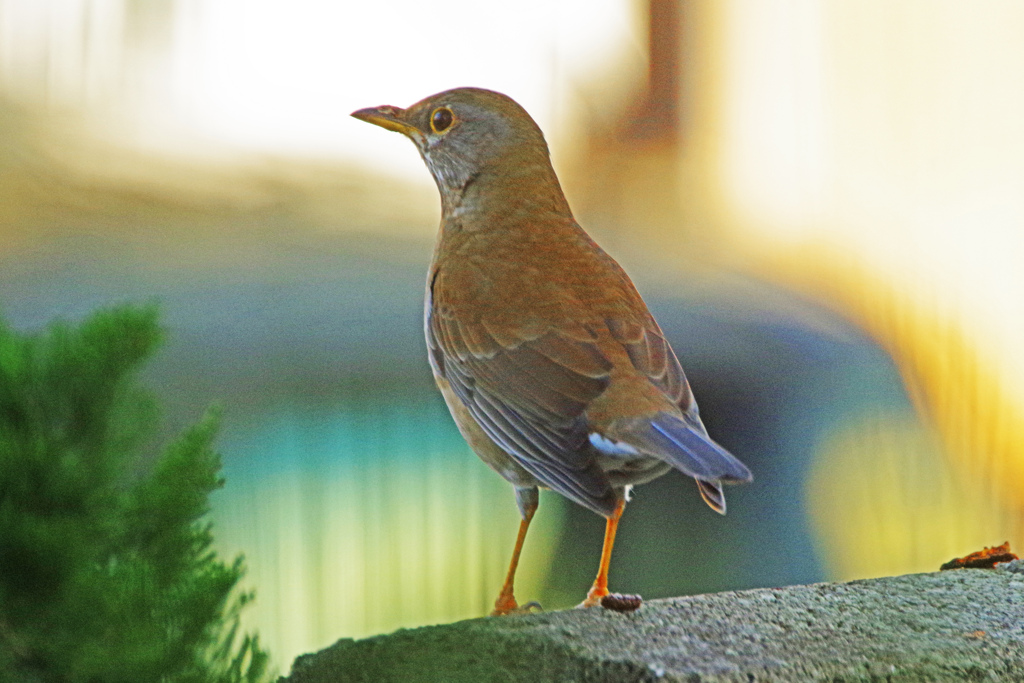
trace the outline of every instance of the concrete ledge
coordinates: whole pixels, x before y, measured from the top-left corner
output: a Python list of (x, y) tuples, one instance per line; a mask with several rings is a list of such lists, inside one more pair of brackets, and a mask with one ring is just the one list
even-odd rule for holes
[(502, 618), (486, 618), (398, 632), (359, 641), (342, 640), (321, 652), (297, 658), (287, 683), (418, 681), (486, 682), (553, 681), (563, 682), (684, 681), (690, 683), (720, 681), (1024, 681), (1024, 563), (1024, 559), (988, 569), (967, 569), (866, 580), (730, 592), (651, 601), (630, 615), (597, 609), (563, 611)]

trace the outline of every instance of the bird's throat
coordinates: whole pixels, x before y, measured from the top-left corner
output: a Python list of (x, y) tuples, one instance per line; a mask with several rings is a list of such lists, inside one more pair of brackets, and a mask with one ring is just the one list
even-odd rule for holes
[(481, 171), (466, 176), (461, 187), (444, 187), (438, 182), (442, 203), (442, 223), (447, 228), (467, 231), (490, 230), (510, 230), (528, 223), (550, 223), (554, 218), (574, 222), (571, 210), (554, 173), (549, 166), (532, 173), (498, 174)]

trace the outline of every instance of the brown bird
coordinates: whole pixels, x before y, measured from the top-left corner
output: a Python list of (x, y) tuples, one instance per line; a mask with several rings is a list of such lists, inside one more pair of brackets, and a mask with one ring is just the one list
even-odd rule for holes
[(694, 478), (707, 505), (724, 514), (726, 505), (721, 484), (751, 481), (750, 470), (707, 435), (687, 381), (674, 352), (626, 273), (575, 221), (549, 159), (549, 151), (540, 128), (522, 107), (504, 94), (477, 88), (460, 88), (433, 95), (405, 109), (387, 105), (355, 111), (353, 117), (405, 135), (414, 142), (439, 187), (442, 209), (440, 231), (427, 279), (425, 329), (429, 360), (436, 382), (461, 433), (480, 458), (514, 486), (522, 520), (508, 573), (492, 614), (506, 614), (520, 609), (513, 594), (514, 576), (527, 530), (538, 505), (538, 487), (546, 487), (607, 518), (605, 539), (597, 577), (582, 606), (597, 606), (608, 595), (607, 576), (617, 525), (632, 486), (648, 482), (674, 468)]

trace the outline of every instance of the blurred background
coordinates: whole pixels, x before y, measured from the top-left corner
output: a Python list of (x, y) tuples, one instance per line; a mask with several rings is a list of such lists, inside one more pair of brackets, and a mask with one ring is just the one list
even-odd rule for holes
[[(1024, 6), (1012, 0), (972, 4), (926, 0), (831, 3), (803, 0), (522, 0), (514, 5), (455, 0), (443, 4), (235, 0), (0, 0), (0, 311), (18, 327), (33, 328), (116, 301), (160, 301), (170, 338), (147, 380), (165, 404), (168, 434), (193, 421), (212, 402), (226, 407), (221, 443), (228, 485), (214, 498), (215, 535), (223, 555), (245, 554), (257, 601), (246, 615), (285, 672), (294, 656), (349, 638), (486, 614), (500, 586), (519, 521), (511, 488), (470, 454), (433, 386), (422, 340), (422, 291), (440, 209), (433, 183), (409, 141), (349, 118), (350, 110), (384, 103), (405, 106), (447, 87), (474, 85), (503, 91), (525, 105), (547, 133), (556, 167), (580, 222), (627, 268), (665, 329), (691, 379), (710, 432), (755, 471), (754, 484), (729, 490), (729, 516), (720, 518), (703, 505), (691, 481), (673, 474), (640, 488), (624, 519), (612, 568), (612, 588), (653, 598), (709, 591), (934, 570), (951, 557), (1009, 540), (1016, 549), (1024, 540), (1024, 47)], [(597, 569), (603, 520), (545, 493), (524, 554), (517, 595), (555, 609), (578, 603)]]

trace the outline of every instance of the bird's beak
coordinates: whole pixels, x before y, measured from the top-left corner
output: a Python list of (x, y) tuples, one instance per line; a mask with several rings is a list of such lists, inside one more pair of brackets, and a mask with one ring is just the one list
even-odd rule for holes
[(405, 113), (404, 109), (388, 105), (377, 107), (366, 108), (355, 111), (350, 115), (356, 118), (392, 131), (398, 132), (410, 137), (419, 132), (415, 127), (405, 122), (402, 117)]

